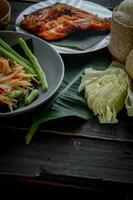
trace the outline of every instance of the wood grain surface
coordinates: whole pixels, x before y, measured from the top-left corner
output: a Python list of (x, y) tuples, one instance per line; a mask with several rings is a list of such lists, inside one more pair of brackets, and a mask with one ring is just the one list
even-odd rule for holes
[[(115, 125), (100, 125), (96, 119), (88, 121), (72, 118), (62, 119), (47, 123), (42, 125), (29, 147), (24, 144), (24, 137), (28, 130), (31, 121), (28, 121), (30, 114), (26, 116), (20, 116), (19, 119), (13, 118), (0, 119), (0, 132), (1, 136), (0, 145), (0, 182), (10, 182), (35, 183), (40, 185), (45, 184), (57, 185), (74, 188), (82, 188), (100, 191), (117, 191), (125, 193), (132, 191), (133, 183), (133, 137), (132, 133), (133, 127), (133, 119), (126, 117), (125, 109), (119, 115), (119, 124)], [(75, 64), (72, 69), (78, 64), (82, 62), (83, 66), (87, 63), (88, 59), (94, 56), (98, 53), (108, 57), (107, 49), (103, 49), (95, 53), (82, 55), (74, 57), (72, 56), (62, 56), (66, 68), (69, 70), (71, 68), (70, 63), (71, 59), (75, 59)], [(19, 13), (33, 3), (29, 2), (15, 1), (10, 1), (12, 12), (10, 23), (8, 29), (14, 29), (15, 20)], [(102, 0), (96, 0), (92, 1), (112, 9), (121, 2), (120, 1)]]

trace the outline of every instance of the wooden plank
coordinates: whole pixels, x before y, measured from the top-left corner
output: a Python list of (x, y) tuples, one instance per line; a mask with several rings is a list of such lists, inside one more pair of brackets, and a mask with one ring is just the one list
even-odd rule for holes
[[(45, 134), (45, 132), (53, 133), (62, 135), (75, 136), (79, 137), (79, 136), (88, 138), (109, 141), (120, 142), (124, 142), (133, 143), (133, 136), (132, 131), (133, 127), (132, 118), (130, 118), (128, 122), (123, 121), (119, 121), (119, 124), (110, 125), (108, 124), (100, 124), (97, 119), (92, 119), (87, 121), (76, 118), (72, 118), (62, 119), (51, 122), (45, 123), (41, 126), (39, 130), (43, 133)], [(30, 127), (27, 122), (24, 127), (17, 119), (17, 125), (15, 124), (0, 124), (0, 128), (5, 132), (6, 130), (19, 131), (23, 131), (28, 133), (29, 127)], [(69, 127), (68, 124), (72, 124)]]
[(31, 145), (27, 146), (22, 142), (24, 137), (24, 132), (14, 132), (10, 131), (1, 135), (0, 146), (0, 174), (9, 174), (13, 175), (37, 177), (41, 176), (45, 174), (58, 175), (66, 177), (83, 178), (90, 180), (96, 180), (109, 181), (133, 184), (133, 147), (131, 144), (123, 143), (116, 143), (109, 141), (101, 141), (81, 138), (62, 136), (57, 135), (53, 134), (40, 134), (35, 137)]
[(113, 9), (119, 4), (121, 4), (119, 3), (123, 0), (115, 0), (117, 1), (111, 0), (91, 0), (91, 1), (104, 6), (107, 7), (107, 8), (112, 10)]
[(28, 7), (32, 5), (32, 3), (26, 2), (26, 3), (18, 1), (12, 1), (10, 2), (11, 8), (11, 12), (10, 25), (13, 25), (14, 27), (15, 23), (17, 17), (20, 13), (21, 12), (27, 8)]
[[(117, 190), (119, 186), (124, 185), (120, 188), (127, 190), (133, 186), (133, 146), (132, 144), (133, 138), (131, 130), (133, 130), (133, 122), (131, 118), (124, 117), (119, 115), (120, 120), (119, 125), (101, 125), (95, 120), (88, 121), (88, 122), (70, 118), (47, 123), (42, 126), (39, 132), (35, 136), (30, 146), (26, 146), (24, 143), (24, 137), (30, 125), (30, 122), (28, 117), (21, 116), (19, 120), (7, 118), (7, 119), (0, 120), (1, 127), (0, 128), (1, 137), (0, 144), (0, 174), (13, 176), (14, 177), (27, 177), (32, 182), (31, 176), (36, 181), (44, 183), (45, 181), (63, 183), (67, 185), (70, 185), (89, 188), (89, 187), (93, 188), (108, 189), (112, 187)], [(20, 12), (32, 3), (15, 2), (11, 2), (12, 10), (11, 25), (13, 25), (17, 16)], [(121, 1), (101, 0), (99, 4), (112, 8)], [(94, 54), (89, 55), (86, 55), (76, 57), (78, 64), (82, 61), (85, 63)], [(59, 135), (67, 132), (70, 135), (76, 133), (83, 136), (87, 136), (89, 138)], [(67, 69), (71, 68), (70, 64), (70, 60), (74, 58), (71, 55), (67, 64)], [(64, 61), (68, 60), (68, 56), (64, 56)], [(99, 3), (99, 0), (95, 0), (94, 2)], [(54, 135), (50, 132), (59, 133)], [(77, 67), (75, 63), (72, 68)], [(71, 122), (72, 126), (68, 126)], [(27, 182), (28, 180), (23, 181)]]

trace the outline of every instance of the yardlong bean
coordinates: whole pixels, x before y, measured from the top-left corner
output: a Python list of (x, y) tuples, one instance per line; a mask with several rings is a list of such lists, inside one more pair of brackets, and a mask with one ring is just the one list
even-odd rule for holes
[(39, 90), (35, 89), (33, 89), (29, 95), (25, 98), (25, 103), (27, 104), (31, 104), (39, 95)]
[(26, 59), (19, 54), (9, 45), (4, 41), (1, 39), (0, 40), (0, 46), (2, 47), (11, 53), (19, 59), (21, 60), (26, 64), (31, 67), (33, 67), (33, 66), (30, 61)]
[(11, 99), (15, 99), (23, 96), (24, 94), (25, 93), (21, 90), (15, 90), (11, 91), (11, 93), (9, 95), (9, 96)]
[(21, 65), (30, 73), (35, 74), (35, 70), (26, 64), (21, 60), (13, 54), (2, 47), (0, 45), (0, 53), (7, 58), (9, 58), (13, 60), (17, 63)]
[(33, 65), (34, 66), (34, 70), (36, 71), (38, 78), (44, 90), (47, 90), (48, 89), (48, 85), (45, 74), (37, 60), (37, 59), (33, 54), (27, 45), (23, 38), (19, 38), (18, 41), (20, 45), (29, 59)]

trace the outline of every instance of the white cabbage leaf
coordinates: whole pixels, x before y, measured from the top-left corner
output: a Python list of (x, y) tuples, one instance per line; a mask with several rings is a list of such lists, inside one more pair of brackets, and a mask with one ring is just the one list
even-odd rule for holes
[[(123, 68), (124, 67), (116, 67), (117, 63), (116, 62), (112, 62), (110, 66), (112, 66), (111, 67), (104, 71), (96, 70), (89, 68), (85, 69), (85, 73), (82, 77), (81, 83), (78, 89), (79, 93), (80, 92), (84, 89), (85, 89), (85, 97), (89, 108), (93, 110), (94, 114), (98, 116), (100, 124), (101, 123), (116, 123), (118, 122), (117, 115), (120, 110), (124, 107), (125, 103), (125, 99), (127, 98), (128, 90), (130, 87), (130, 80), (127, 74)], [(132, 107), (133, 105), (133, 97), (132, 99)]]
[(128, 94), (125, 101), (125, 108), (126, 106), (128, 116), (133, 116), (133, 93), (131, 89), (129, 87), (128, 92)]

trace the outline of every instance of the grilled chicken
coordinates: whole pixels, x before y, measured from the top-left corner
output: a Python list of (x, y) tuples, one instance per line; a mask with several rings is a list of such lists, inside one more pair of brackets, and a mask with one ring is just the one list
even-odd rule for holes
[(28, 15), (25, 15), (23, 21), (22, 19), (21, 26), (22, 28), (31, 32), (46, 40), (55, 40), (63, 38), (67, 36), (76, 31), (80, 31), (87, 30), (91, 28), (97, 29), (101, 29), (110, 30), (111, 28), (111, 19), (103, 19), (93, 14), (75, 7), (69, 5), (64, 3), (57, 3), (50, 6), (40, 9), (37, 10)]

